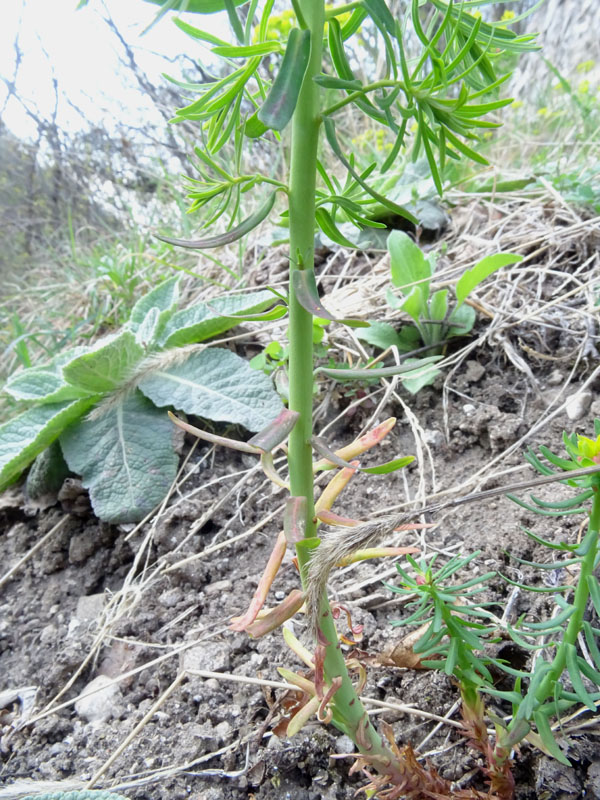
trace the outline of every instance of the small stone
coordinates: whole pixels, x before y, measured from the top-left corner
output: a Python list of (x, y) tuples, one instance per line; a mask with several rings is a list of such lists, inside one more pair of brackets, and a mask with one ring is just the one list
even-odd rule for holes
[(46, 644), (56, 639), (58, 632), (58, 630), (56, 626), (50, 623), (43, 628), (40, 633), (40, 642)]
[(209, 584), (204, 587), (204, 591), (207, 596), (219, 594), (224, 594), (230, 592), (232, 588), (232, 581), (225, 579)]
[(95, 725), (99, 725), (114, 717), (119, 715), (121, 708), (121, 692), (118, 685), (105, 675), (98, 675), (83, 690), (80, 697), (75, 703), (75, 710), (77, 714)]
[(465, 378), (466, 382), (470, 384), (479, 382), (485, 374), (485, 367), (475, 360), (468, 360), (466, 364), (467, 369), (466, 371)]
[(105, 598), (103, 593), (99, 593), (91, 595), (79, 597), (75, 613), (75, 617), (80, 623), (87, 624), (95, 621), (101, 614), (104, 607)]
[(554, 369), (551, 373), (547, 379), (546, 383), (550, 386), (556, 386), (561, 385), (564, 381), (564, 377), (562, 373), (558, 369)]
[(232, 728), (229, 722), (224, 720), (217, 724), (214, 728), (215, 733), (217, 734), (221, 742), (227, 741), (232, 735)]
[(158, 598), (158, 602), (162, 605), (167, 608), (172, 608), (176, 606), (181, 600), (183, 596), (181, 589), (174, 587), (167, 590), (161, 594)]
[(582, 392), (578, 392), (570, 396), (566, 399), (565, 408), (567, 416), (572, 421), (580, 420), (587, 412), (590, 407), (592, 400), (592, 396), (591, 392), (586, 391)]
[(474, 415), (476, 411), (476, 407), (471, 403), (467, 403), (462, 406), (463, 413), (467, 416), (472, 416)]
[(444, 445), (445, 441), (444, 435), (441, 431), (434, 429), (425, 429), (423, 432), (423, 436), (425, 443), (435, 448), (438, 448)]
[(279, 602), (283, 601), (285, 598), (285, 592), (281, 591), (276, 591), (275, 594), (275, 599)]
[(590, 409), (591, 412), (595, 418), (600, 418), (600, 397), (592, 402)]
[(217, 672), (230, 670), (230, 649), (227, 643), (215, 641), (207, 641), (183, 652), (180, 657), (181, 670), (193, 670)]
[(339, 754), (348, 754), (356, 752), (356, 746), (350, 738), (346, 734), (336, 738), (335, 743), (335, 752)]
[(69, 562), (72, 564), (79, 564), (84, 562), (94, 553), (96, 545), (94, 538), (87, 532), (72, 536), (69, 545)]

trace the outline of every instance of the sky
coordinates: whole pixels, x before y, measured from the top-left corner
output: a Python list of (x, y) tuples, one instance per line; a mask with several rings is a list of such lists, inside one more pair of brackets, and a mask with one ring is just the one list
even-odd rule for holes
[[(58, 126), (71, 130), (87, 126), (69, 104), (68, 99), (83, 111), (90, 122), (110, 120), (111, 115), (118, 117), (140, 107), (143, 101), (138, 90), (124, 87), (123, 69), (119, 64), (119, 54), (122, 50), (114, 34), (103, 20), (108, 12), (115, 22), (123, 37), (133, 48), (138, 61), (154, 83), (162, 82), (161, 72), (170, 71), (174, 77), (180, 77), (179, 66), (166, 63), (163, 56), (171, 60), (183, 51), (194, 58), (206, 58), (206, 51), (177, 28), (168, 15), (142, 36), (143, 31), (155, 17), (157, 6), (142, 0), (90, 0), (87, 6), (77, 11), (78, 0), (4, 0), (0, 30), (0, 77), (13, 81), (15, 64), (15, 43), (17, 37), (22, 56), (17, 82), (18, 95), (46, 119), (50, 117), (54, 103), (53, 80), (55, 76), (62, 94), (58, 110)], [(31, 139), (38, 133), (35, 124), (13, 97), (4, 108), (7, 91), (4, 81), (0, 81), (0, 112), (4, 109), (2, 120), (11, 131), (22, 139)], [(220, 34), (225, 22), (218, 15), (210, 15), (211, 29)], [(189, 21), (198, 26), (200, 21), (198, 15), (188, 15)], [(147, 105), (154, 112), (151, 101)]]

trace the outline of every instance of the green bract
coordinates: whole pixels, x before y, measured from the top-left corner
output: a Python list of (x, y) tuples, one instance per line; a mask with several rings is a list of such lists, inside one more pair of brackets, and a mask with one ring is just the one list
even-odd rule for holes
[(176, 474), (178, 459), (175, 449), (176, 431), (163, 409), (169, 407), (212, 420), (241, 425), (256, 432), (273, 420), (283, 407), (268, 378), (250, 368), (247, 362), (226, 348), (208, 347), (181, 351), (181, 347), (198, 343), (227, 331), (246, 318), (272, 318), (286, 312), (283, 306), (267, 311), (274, 298), (270, 291), (228, 295), (178, 311), (179, 277), (168, 279), (137, 302), (124, 329), (89, 346), (76, 348), (59, 355), (48, 364), (18, 372), (7, 381), (5, 392), (30, 406), (16, 417), (0, 426), (0, 489), (15, 481), (26, 467), (58, 438), (69, 469), (82, 476), (98, 518), (113, 522), (136, 522), (150, 512), (165, 496)]

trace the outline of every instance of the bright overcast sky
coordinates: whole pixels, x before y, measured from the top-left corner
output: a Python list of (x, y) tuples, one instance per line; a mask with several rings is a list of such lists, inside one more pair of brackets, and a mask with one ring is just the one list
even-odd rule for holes
[[(77, 10), (78, 0), (3, 0), (0, 32), (0, 76), (12, 82), (15, 65), (15, 41), (18, 37), (22, 58), (17, 81), (18, 95), (44, 118), (49, 119), (54, 103), (52, 81), (55, 76), (61, 93), (58, 118), (59, 126), (70, 128), (83, 126), (79, 115), (70, 108), (65, 96), (83, 110), (91, 122), (104, 121), (110, 129), (110, 117), (119, 117), (144, 103), (138, 90), (124, 89), (124, 83), (133, 84), (132, 78), (123, 81), (124, 68), (119, 65), (119, 55), (123, 52), (119, 43), (102, 18), (108, 11), (124, 38), (131, 46), (139, 63), (156, 84), (164, 79), (159, 76), (162, 71), (172, 72), (174, 77), (180, 77), (177, 65), (170, 68), (157, 54), (171, 58), (183, 52), (198, 59), (204, 51), (175, 26), (168, 15), (142, 37), (142, 32), (154, 18), (158, 6), (139, 0), (89, 0), (87, 7)], [(9, 101), (2, 120), (12, 132), (23, 138), (32, 138), (37, 132), (35, 124), (30, 120), (20, 104), (14, 98)], [(0, 82), (0, 111), (4, 106), (7, 90), (5, 84)], [(213, 14), (210, 18), (212, 25), (220, 23)], [(197, 15), (192, 15), (195, 25), (201, 20)]]

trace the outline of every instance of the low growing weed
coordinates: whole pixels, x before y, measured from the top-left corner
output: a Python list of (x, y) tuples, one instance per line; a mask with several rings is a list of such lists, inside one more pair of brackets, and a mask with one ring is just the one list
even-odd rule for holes
[(176, 474), (178, 460), (173, 427), (163, 411), (166, 406), (213, 420), (239, 424), (254, 432), (264, 428), (282, 409), (281, 401), (268, 379), (229, 349), (197, 344), (225, 332), (244, 319), (274, 319), (286, 312), (282, 304), (273, 307), (274, 297), (268, 290), (244, 294), (229, 294), (205, 304), (199, 303), (178, 311), (179, 277), (166, 279), (134, 305), (127, 323), (120, 332), (101, 339), (93, 345), (67, 349), (45, 364), (15, 373), (8, 381), (4, 390), (27, 409), (0, 427), (0, 489), (12, 484), (43, 450), (58, 439), (69, 469), (82, 476), (98, 518), (113, 522), (137, 522), (162, 501)]
[[(521, 589), (553, 595), (554, 608), (544, 621), (532, 621), (524, 614), (514, 626), (504, 623), (489, 610), (490, 603), (477, 603), (477, 595), (486, 589), (493, 572), (455, 584), (454, 579), (478, 554), (453, 559), (438, 569), (407, 556), (411, 569), (398, 566), (400, 585), (387, 585), (393, 592), (412, 598), (407, 607), (413, 611), (397, 625), (421, 625), (426, 628), (414, 648), (423, 667), (440, 669), (457, 681), (462, 696), (464, 731), (471, 744), (484, 755), (491, 795), (502, 800), (513, 798), (514, 782), (511, 772), (511, 752), (524, 738), (567, 766), (569, 762), (556, 740), (551, 721), (577, 703), (595, 714), (600, 697), (600, 651), (597, 644), (600, 631), (594, 621), (600, 614), (600, 585), (594, 573), (600, 558), (600, 420), (595, 421), (595, 440), (579, 435), (563, 435), (567, 458), (559, 457), (542, 445), (540, 457), (530, 450), (525, 459), (540, 473), (551, 480), (559, 480), (577, 491), (573, 497), (560, 501), (544, 501), (532, 494), (530, 503), (508, 495), (513, 500), (533, 513), (554, 517), (584, 513), (589, 516), (586, 534), (579, 543), (551, 542), (525, 529), (530, 539), (562, 557), (541, 563), (519, 559), (519, 563), (537, 569), (577, 572), (577, 581), (553, 587), (518, 585)], [(489, 655), (488, 644), (502, 640), (507, 635), (529, 656), (529, 669), (517, 669), (501, 659)], [(512, 714), (507, 722), (491, 714), (496, 730), (495, 743), (489, 740), (485, 722), (484, 694), (509, 704)], [(498, 689), (490, 671), (491, 666), (504, 673), (514, 686), (508, 690)], [(591, 474), (579, 475), (582, 468), (596, 469)], [(589, 607), (594, 615), (585, 614)]]
[[(403, 327), (398, 331), (389, 323), (376, 323), (369, 328), (358, 332), (360, 338), (382, 349), (394, 346), (402, 353), (407, 353), (418, 348), (422, 343), (433, 355), (441, 353), (445, 344), (452, 338), (467, 334), (472, 330), (476, 320), (475, 309), (465, 302), (472, 291), (489, 276), (502, 267), (521, 262), (522, 256), (511, 253), (499, 253), (487, 256), (462, 274), (455, 287), (455, 298), (451, 297), (449, 289), (432, 290), (437, 258), (433, 251), (426, 256), (418, 245), (404, 232), (394, 231), (388, 236), (388, 250), (390, 258), (392, 288), (387, 291), (387, 299), (392, 308), (404, 311), (412, 320), (415, 326)], [(433, 366), (421, 379), (405, 381), (405, 387), (410, 391), (415, 392), (424, 385), (432, 384), (439, 372)]]

